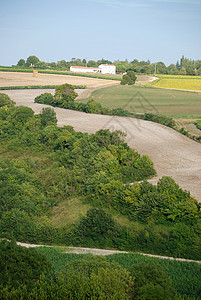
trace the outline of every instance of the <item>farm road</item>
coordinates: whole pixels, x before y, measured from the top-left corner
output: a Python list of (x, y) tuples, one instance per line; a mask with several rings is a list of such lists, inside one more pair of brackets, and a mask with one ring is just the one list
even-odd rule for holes
[[(71, 125), (77, 131), (93, 133), (101, 129), (120, 130), (128, 133), (126, 140), (130, 146), (141, 154), (148, 154), (153, 161), (155, 168), (158, 174), (156, 178), (150, 180), (150, 182), (155, 183), (163, 176), (171, 176), (182, 188), (191, 192), (191, 194), (201, 203), (201, 144), (194, 141), (163, 125), (147, 121), (124, 117), (118, 117), (92, 114), (88, 114), (80, 112), (58, 108), (54, 108), (58, 119), (58, 126)], [(8, 91), (2, 91), (10, 96), (16, 103), (16, 105), (24, 105), (32, 108), (36, 114), (40, 112), (42, 108), (47, 106), (40, 104), (34, 103), (34, 98), (45, 90), (10, 90)]]
[[(155, 255), (146, 253), (132, 252), (123, 251), (115, 250), (101, 249), (93, 248), (73, 247), (66, 247), (67, 249), (68, 250), (62, 253), (66, 253), (83, 254), (89, 254), (105, 256), (107, 255), (120, 254), (137, 253), (141, 255), (158, 258), (163, 259), (168, 259), (178, 261), (182, 261), (198, 263), (199, 263), (200, 265), (201, 261), (190, 260), (190, 259), (177, 258), (165, 256)], [(17, 245), (28, 248), (47, 247), (54, 247), (52, 246), (35, 244), (24, 243), (20, 242), (16, 242)]]

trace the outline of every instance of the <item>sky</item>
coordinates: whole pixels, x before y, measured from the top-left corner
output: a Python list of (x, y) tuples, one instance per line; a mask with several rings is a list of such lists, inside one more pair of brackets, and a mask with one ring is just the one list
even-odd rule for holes
[(112, 61), (128, 59), (129, 62), (135, 59), (156, 62), (163, 61), (167, 66), (178, 61), (182, 55), (190, 59), (201, 59), (201, 0), (34, 0), (0, 0), (0, 65), (7, 66), (15, 65), (21, 58), (26, 60), (31, 54), (37, 56), (41, 61), (52, 62), (63, 60), (70, 61), (72, 57), (90, 60), (107, 59)]

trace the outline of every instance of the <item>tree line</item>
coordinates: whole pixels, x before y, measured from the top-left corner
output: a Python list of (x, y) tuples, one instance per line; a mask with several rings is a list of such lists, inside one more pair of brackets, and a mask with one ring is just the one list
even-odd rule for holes
[(201, 60), (193, 60), (182, 56), (175, 64), (173, 63), (168, 66), (165, 65), (165, 63), (160, 61), (158, 62), (151, 63), (150, 60), (144, 61), (140, 61), (134, 58), (130, 63), (127, 59), (123, 61), (118, 60), (112, 61), (103, 58), (97, 61), (93, 60), (89, 60), (77, 58), (73, 58), (69, 61), (63, 60), (56, 62), (46, 62), (42, 61), (36, 56), (32, 55), (26, 59), (20, 59), (15, 67), (24, 68), (28, 68), (33, 67), (39, 69), (43, 69), (64, 70), (62, 71), (70, 70), (70, 66), (98, 67), (101, 64), (114, 64), (116, 67), (116, 73), (121, 74), (131, 70), (137, 73), (148, 74), (153, 74), (155, 73), (160, 74), (183, 75), (201, 75)]

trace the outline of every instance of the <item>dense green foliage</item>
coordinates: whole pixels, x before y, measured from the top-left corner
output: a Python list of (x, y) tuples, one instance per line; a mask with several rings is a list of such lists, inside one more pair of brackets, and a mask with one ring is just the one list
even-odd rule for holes
[(51, 263), (47, 260), (46, 256), (38, 253), (35, 249), (31, 248), (27, 249), (23, 247), (17, 245), (13, 242), (8, 242), (4, 240), (0, 240), (0, 285), (11, 285), (14, 287), (18, 287), (21, 285), (28, 285), (39, 279), (40, 275), (45, 273), (47, 276), (51, 269)]
[(195, 123), (197, 128), (201, 130), (201, 120), (197, 120)]
[(176, 127), (176, 123), (174, 119), (158, 115), (157, 115), (150, 113), (145, 113), (144, 118), (144, 120), (152, 121), (158, 123), (162, 124), (171, 128), (175, 128)]
[[(180, 295), (187, 295), (193, 297), (200, 297), (201, 293), (201, 266), (199, 263), (185, 262), (178, 261), (167, 259), (163, 259), (152, 257), (150, 257), (138, 254), (134, 254), (128, 253), (130, 254), (119, 254), (111, 255), (107, 256), (107, 259), (112, 262), (113, 261), (119, 263), (123, 267), (129, 270), (135, 267), (135, 266), (139, 266), (143, 264), (150, 265), (153, 261), (156, 265), (160, 265), (161, 269), (166, 272), (171, 279), (176, 290)], [(49, 260), (52, 262), (54, 261), (53, 257)], [(140, 268), (139, 272), (143, 272), (143, 269)], [(44, 253), (45, 248), (41, 253)], [(137, 280), (140, 280), (139, 276)], [(47, 252), (47, 256), (50, 257), (48, 254)], [(151, 279), (154, 280), (154, 278)]]
[(131, 85), (135, 84), (135, 82), (137, 78), (134, 71), (130, 70), (126, 72), (127, 73), (123, 75), (121, 82), (122, 85)]
[(147, 257), (137, 254), (120, 254), (110, 255), (106, 257), (87, 255), (68, 254), (54, 248), (45, 248), (29, 249), (18, 246), (13, 242), (0, 241), (1, 266), (0, 271), (0, 296), (1, 300), (24, 299), (112, 299), (184, 299), (196, 299), (190, 297), (199, 297), (200, 293), (200, 274), (201, 268), (199, 264), (186, 262), (179, 262)]
[(11, 100), (9, 96), (3, 93), (0, 93), (0, 107), (6, 106), (9, 107), (14, 106), (15, 102), (12, 100)]
[(43, 108), (40, 115), (41, 123), (41, 125), (45, 127), (45, 126), (50, 125), (56, 125), (57, 123), (56, 113), (55, 113), (54, 109), (52, 109), (48, 107), (47, 108)]
[(146, 263), (142, 262), (135, 265), (132, 265), (129, 270), (133, 278), (134, 276), (135, 278), (135, 293), (136, 299), (168, 299), (170, 300), (175, 298), (176, 292), (172, 283), (171, 279), (169, 278), (167, 273), (163, 270), (162, 269), (158, 263), (158, 265), (152, 262)]
[[(136, 182), (155, 175), (152, 161), (146, 155), (141, 156), (122, 141), (125, 135), (117, 131), (112, 133), (108, 130), (101, 130), (95, 134), (91, 135), (74, 131), (72, 127), (57, 128), (55, 124), (55, 113), (49, 108), (44, 109), (41, 114), (35, 116), (30, 108), (20, 107), (0, 108), (1, 126), (1, 136), (2, 153), (12, 152), (17, 154), (20, 158), (14, 159), (2, 158), (0, 166), (1, 201), (0, 210), (0, 230), (1, 236), (29, 242), (70, 244), (93, 247), (105, 247), (134, 250), (198, 259), (200, 258), (200, 207), (196, 200), (192, 198), (188, 192), (182, 190), (171, 178), (165, 177), (159, 180), (158, 185), (154, 186), (145, 181), (140, 183)], [(52, 208), (64, 200), (77, 196), (94, 209), (88, 211), (87, 215), (71, 227), (61, 226), (55, 227), (48, 216)], [(141, 227), (129, 229), (121, 225), (104, 211), (108, 209), (126, 217), (132, 222), (140, 223)], [(130, 181), (135, 183), (130, 185)]]

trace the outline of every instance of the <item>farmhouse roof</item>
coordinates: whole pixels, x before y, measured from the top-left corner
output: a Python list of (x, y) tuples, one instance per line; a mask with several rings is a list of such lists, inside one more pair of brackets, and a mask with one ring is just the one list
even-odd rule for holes
[(101, 66), (114, 66), (116, 65), (106, 64), (101, 64)]
[(96, 70), (100, 69), (95, 67), (90, 67), (78, 66), (70, 66), (73, 68), (86, 69), (98, 69)]

